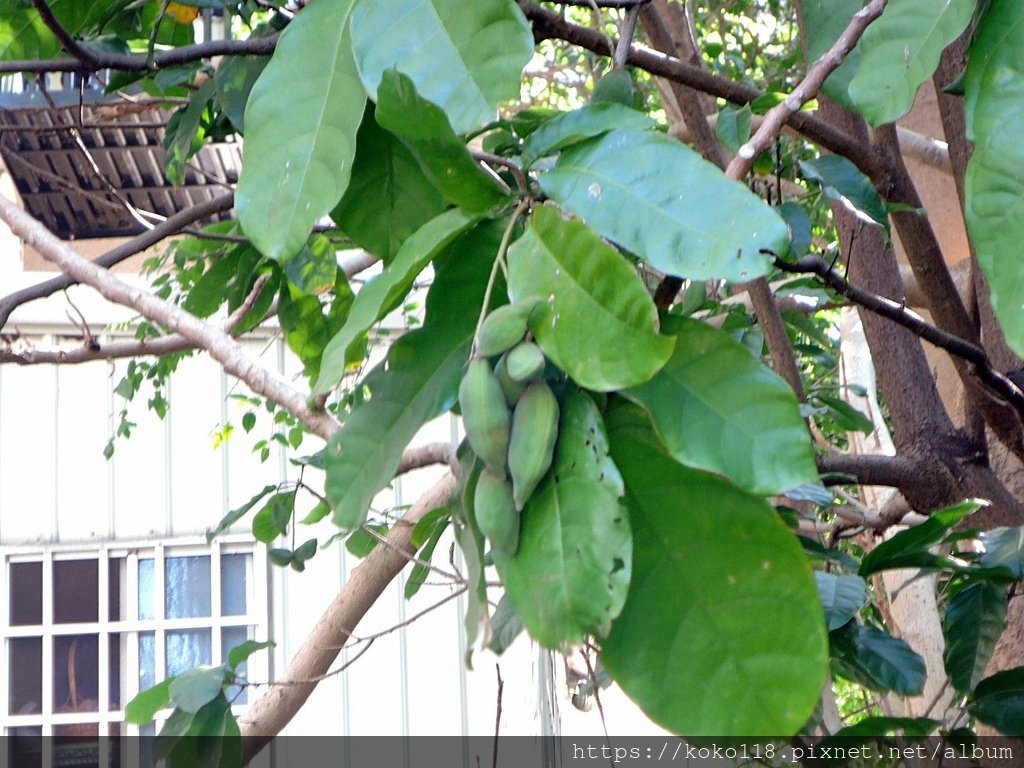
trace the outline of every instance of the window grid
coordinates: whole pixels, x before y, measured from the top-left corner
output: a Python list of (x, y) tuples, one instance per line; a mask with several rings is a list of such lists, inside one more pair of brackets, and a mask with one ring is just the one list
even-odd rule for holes
[[(56, 547), (30, 553), (24, 547), (10, 548), (0, 547), (0, 565), (4, 570), (3, 583), (9, 584), (12, 563), (42, 562), (42, 624), (11, 626), (11, 603), (9, 586), (0, 589), (0, 652), (4, 653), (0, 669), (0, 734), (22, 727), (41, 727), (43, 736), (52, 736), (56, 726), (88, 723), (97, 725), (99, 735), (111, 735), (111, 725), (123, 735), (137, 735), (140, 727), (124, 723), (124, 706), (139, 692), (140, 632), (154, 633), (154, 668), (157, 681), (164, 679), (166, 668), (166, 641), (169, 630), (208, 629), (211, 634), (211, 664), (221, 664), (223, 649), (222, 637), (225, 627), (246, 627), (260, 639), (267, 634), (266, 548), (250, 541), (229, 539), (208, 545), (192, 541), (172, 544), (154, 543), (132, 546), (123, 544), (101, 547)], [(55, 673), (54, 645), (56, 638), (79, 635), (98, 635), (97, 698), (96, 712), (56, 712), (54, 699)], [(69, 560), (95, 560), (98, 570), (97, 622), (54, 623), (54, 563)], [(165, 571), (168, 557), (206, 556), (210, 557), (210, 616), (168, 619)], [(19, 638), (39, 638), (42, 644), (41, 711), (35, 714), (13, 714), (9, 711), (12, 680), (9, 667), (12, 640)], [(250, 554), (245, 614), (222, 617), (221, 554)], [(139, 619), (139, 562), (153, 560), (153, 618)], [(115, 638), (124, 652), (118, 663), (120, 701), (111, 709), (110, 649)], [(110, 563), (119, 560), (121, 585), (117, 620), (111, 620)], [(256, 681), (269, 678), (266, 654), (257, 654), (249, 660), (249, 676)], [(158, 729), (164, 717), (158, 717)]]

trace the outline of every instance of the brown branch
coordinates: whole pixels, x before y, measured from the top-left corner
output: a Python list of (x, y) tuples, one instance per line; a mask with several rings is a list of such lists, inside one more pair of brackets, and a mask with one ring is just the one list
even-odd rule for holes
[[(856, 478), (857, 484), (900, 488), (916, 483), (920, 475), (914, 462), (898, 455), (894, 456), (871, 454), (844, 454), (834, 453), (817, 457), (818, 472), (848, 475)], [(840, 481), (834, 484), (845, 484)]]
[[(151, 229), (126, 241), (95, 259), (93, 263), (100, 267), (109, 268), (178, 233), (183, 227), (208, 217), (231, 209), (234, 201), (233, 193), (228, 193), (178, 212)], [(76, 279), (66, 274), (11, 293), (0, 300), (0, 329), (5, 326), (14, 310), (21, 305), (37, 299), (44, 298), (77, 283)]]
[[(703, 68), (685, 63), (674, 57), (635, 44), (631, 47), (628, 63), (654, 75), (666, 78), (740, 106), (750, 103), (764, 94), (759, 90), (713, 74)], [(807, 138), (834, 153), (844, 155), (868, 176), (874, 179), (885, 178), (887, 172), (884, 154), (815, 116), (800, 111), (789, 116), (787, 124)], [(517, 0), (518, 4), (533, 25), (535, 40), (560, 39), (602, 56), (609, 55), (607, 41), (600, 32), (569, 22), (555, 13), (528, 0)]]
[(93, 53), (79, 44), (60, 23), (53, 14), (51, 9), (46, 0), (32, 0), (32, 4), (40, 18), (61, 44), (65, 51), (79, 61), (83, 71), (95, 69), (95, 57)]
[(398, 468), (395, 473), (396, 476), (418, 469), (439, 464), (446, 464), (456, 471), (458, 463), (456, 458), (455, 449), (451, 443), (439, 443), (431, 443), (408, 449), (404, 452)]
[(781, 132), (783, 127), (800, 111), (806, 102), (816, 97), (826, 78), (841, 65), (871, 22), (880, 17), (888, 0), (872, 0), (869, 4), (857, 12), (832, 47), (813, 64), (804, 78), (784, 100), (768, 112), (755, 134), (741, 147), (726, 171), (728, 176), (737, 179), (743, 178), (750, 171), (757, 156), (769, 148)]
[(315, 411), (308, 406), (306, 396), (274, 375), (246, 353), (238, 343), (221, 329), (207, 324), (184, 310), (141, 289), (126, 284), (106, 270), (82, 257), (9, 199), (0, 195), (0, 218), (26, 243), (34, 247), (43, 258), (56, 264), (71, 277), (94, 288), (109, 301), (132, 308), (148, 319), (172, 330), (208, 351), (227, 371), (241, 380), (255, 393), (268, 398), (285, 408), (313, 433), (325, 439), (329, 438), (339, 426), (333, 417), (322, 411)]
[(457, 483), (453, 475), (448, 473), (413, 505), (399, 523), (386, 536), (390, 546), (377, 546), (351, 574), (339, 594), (334, 598), (289, 664), (278, 685), (269, 690), (249, 707), (240, 724), (243, 738), (243, 765), (247, 765), (291, 719), (306, 701), (316, 686), (316, 682), (288, 684), (295, 681), (315, 680), (327, 673), (342, 647), (365, 614), (407, 562), (406, 555), (415, 551), (410, 540), (416, 523), (427, 513), (447, 503), (455, 495)]
[(107, 69), (131, 72), (147, 72), (186, 64), (218, 56), (269, 55), (275, 50), (278, 35), (262, 37), (251, 37), (246, 40), (215, 40), (155, 52), (151, 61), (146, 54), (119, 54), (101, 51), (91, 52), (91, 64), (85, 66), (79, 58), (35, 59), (0, 61), (0, 74), (26, 72), (36, 73), (97, 71)]
[(906, 328), (917, 336), (971, 364), (973, 371), (978, 378), (995, 397), (1011, 405), (1020, 416), (1024, 417), (1024, 392), (1011, 380), (993, 367), (984, 349), (980, 346), (930, 324), (900, 303), (855, 286), (834, 271), (824, 260), (817, 256), (806, 256), (795, 262), (786, 262), (776, 258), (775, 265), (781, 270), (793, 273), (812, 273), (818, 275), (827, 286), (859, 305)]

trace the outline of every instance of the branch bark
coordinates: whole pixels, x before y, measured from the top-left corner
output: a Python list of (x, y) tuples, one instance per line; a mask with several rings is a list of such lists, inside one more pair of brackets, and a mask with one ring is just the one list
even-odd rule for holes
[(315, 680), (325, 675), (362, 618), (415, 552), (410, 540), (415, 525), (425, 514), (446, 504), (452, 499), (457, 489), (457, 482), (453, 474), (448, 473), (416, 502), (387, 535), (386, 544), (378, 545), (351, 574), (342, 589), (325, 611), (289, 665), (280, 681), (250, 706), (240, 723), (243, 741), (243, 765), (247, 765), (287, 724), (308, 698), (316, 686)]
[(74, 280), (89, 285), (110, 301), (132, 308), (150, 320), (169, 328), (209, 352), (227, 371), (246, 383), (253, 392), (268, 398), (285, 408), (313, 433), (327, 440), (340, 426), (330, 414), (310, 408), (305, 395), (275, 376), (246, 353), (238, 343), (222, 329), (205, 323), (182, 309), (118, 279), (108, 271), (81, 256), (51, 233), (41, 224), (6, 197), (0, 196), (0, 218), (26, 243), (35, 247), (42, 257), (56, 264)]
[[(177, 234), (186, 226), (231, 209), (234, 203), (234, 193), (227, 193), (174, 214), (158, 225), (126, 241), (95, 259), (92, 263), (99, 267), (108, 269), (137, 254), (167, 238)], [(14, 310), (21, 305), (37, 299), (44, 298), (80, 282), (70, 275), (65, 274), (14, 292), (0, 299), (0, 329), (4, 328)]]

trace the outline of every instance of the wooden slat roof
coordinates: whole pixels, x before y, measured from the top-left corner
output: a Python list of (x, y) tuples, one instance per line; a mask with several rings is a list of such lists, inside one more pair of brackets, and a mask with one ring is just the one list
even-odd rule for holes
[(208, 144), (189, 161), (182, 186), (171, 186), (163, 172), (163, 136), (169, 113), (155, 108), (125, 108), (123, 102), (117, 106), (98, 104), (0, 109), (0, 154), (14, 181), (28, 211), (61, 238), (66, 240), (133, 235), (144, 229), (128, 208), (166, 216), (219, 195), (236, 183), (241, 167), (241, 148), (239, 143)]

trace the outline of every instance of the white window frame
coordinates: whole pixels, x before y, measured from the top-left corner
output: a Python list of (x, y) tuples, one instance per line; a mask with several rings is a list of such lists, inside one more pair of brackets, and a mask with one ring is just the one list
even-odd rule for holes
[[(242, 536), (224, 536), (209, 544), (197, 537), (127, 543), (30, 546), (0, 546), (0, 567), (3, 573), (0, 591), (0, 735), (4, 736), (17, 727), (41, 727), (43, 737), (53, 735), (54, 726), (85, 723), (97, 723), (99, 736), (110, 735), (110, 725), (118, 725), (122, 736), (140, 736), (140, 726), (124, 723), (124, 707), (139, 691), (139, 635), (144, 632), (154, 632), (156, 682), (163, 679), (167, 631), (178, 629), (211, 629), (211, 660), (217, 664), (222, 657), (222, 629), (237, 626), (253, 627), (255, 640), (269, 640), (269, 564), (266, 545)], [(54, 675), (53, 647), (56, 636), (98, 634), (98, 703), (96, 712), (53, 712)], [(86, 623), (53, 623), (53, 561), (76, 559), (98, 560), (98, 621)], [(211, 617), (166, 619), (165, 561), (168, 557), (209, 555), (211, 571)], [(12, 715), (9, 711), (9, 640), (21, 637), (42, 639), (42, 698), (40, 714)], [(42, 562), (42, 621), (40, 625), (10, 626), (9, 584), (10, 562)], [(245, 615), (221, 616), (221, 555), (248, 553), (252, 555), (252, 579), (251, 602)], [(110, 710), (109, 644), (112, 634), (126, 636), (125, 652), (120, 660), (122, 697), (119, 710)], [(152, 557), (154, 561), (154, 619), (139, 619), (138, 561)], [(110, 621), (109, 591), (110, 559), (126, 559), (126, 576), (121, 592), (123, 608), (121, 621)], [(270, 653), (256, 653), (247, 662), (247, 678), (254, 682), (266, 682), (270, 676)], [(233, 705), (236, 715), (244, 711), (248, 704)], [(158, 729), (168, 711), (155, 721)]]

